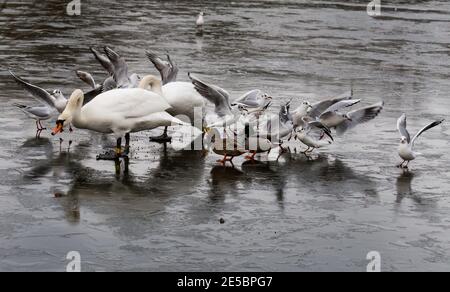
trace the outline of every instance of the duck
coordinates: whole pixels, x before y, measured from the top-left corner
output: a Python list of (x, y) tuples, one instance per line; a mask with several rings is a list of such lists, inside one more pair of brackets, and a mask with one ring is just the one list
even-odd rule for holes
[(245, 135), (245, 148), (249, 154), (245, 158), (245, 159), (255, 163), (255, 155), (265, 153), (270, 154), (271, 150), (281, 145), (281, 142), (274, 142), (266, 137), (259, 135), (257, 131), (248, 123), (245, 123), (244, 129)]
[(245, 148), (239, 143), (237, 134), (233, 132), (232, 138), (229, 133), (224, 133), (223, 137), (220, 132), (217, 128), (208, 128), (205, 134), (204, 139), (204, 144), (207, 150), (212, 149), (213, 152), (219, 155), (223, 155), (223, 159), (217, 160), (217, 162), (225, 166), (226, 162), (230, 162), (232, 166), (234, 166), (233, 159), (246, 153)]

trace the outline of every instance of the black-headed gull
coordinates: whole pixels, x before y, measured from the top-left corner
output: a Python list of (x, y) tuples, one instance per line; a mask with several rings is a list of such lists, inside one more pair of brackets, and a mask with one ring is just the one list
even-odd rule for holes
[(35, 106), (35, 107), (23, 105), (22, 104), (14, 103), (13, 105), (20, 109), (23, 112), (30, 118), (35, 120), (36, 124), (36, 138), (40, 137), (41, 132), (47, 128), (42, 127), (41, 121), (47, 120), (51, 118), (52, 114), (54, 111), (48, 106)]
[(422, 128), (412, 139), (407, 129), (407, 123), (406, 114), (404, 114), (397, 120), (397, 128), (401, 136), (400, 144), (398, 148), (398, 152), (399, 156), (403, 159), (402, 163), (397, 166), (400, 168), (407, 168), (411, 160), (415, 160), (417, 156), (421, 155), (421, 153), (415, 152), (413, 150), (416, 139), (422, 134), (426, 131), (431, 129), (441, 124), (445, 120), (438, 120), (431, 123)]

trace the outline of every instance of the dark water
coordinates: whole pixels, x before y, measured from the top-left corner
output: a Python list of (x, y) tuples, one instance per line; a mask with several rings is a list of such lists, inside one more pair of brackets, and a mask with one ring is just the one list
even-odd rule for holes
[[(0, 1), (0, 102), (0, 271), (65, 271), (66, 253), (80, 251), (83, 270), (218, 271), (366, 271), (366, 253), (373, 250), (380, 252), (384, 271), (448, 271), (450, 260), (450, 184), (448, 148), (450, 131), (447, 125), (434, 129), (419, 140), (416, 149), (425, 155), (413, 162), (411, 173), (404, 173), (393, 166), (400, 162), (395, 152), (399, 140), (395, 123), (402, 112), (407, 113), (412, 132), (438, 117), (449, 120), (450, 64), (450, 4), (446, 1), (406, 1), (394, 3), (377, 19), (369, 17), (365, 10), (366, 1), (319, 2), (299, 1), (135, 1), (82, 1), (82, 16), (65, 16), (65, 3), (54, 1)], [(74, 145), (67, 151), (68, 134), (60, 151), (58, 139), (44, 132), (42, 139), (34, 140), (34, 123), (11, 105), (15, 102), (36, 103), (9, 78), (6, 68), (12, 68), (20, 75), (47, 89), (61, 88), (67, 96), (76, 88), (88, 89), (73, 75), (76, 69), (91, 71), (100, 80), (104, 74), (89, 52), (88, 47), (110, 45), (125, 56), (132, 70), (141, 74), (156, 73), (143, 54), (145, 49), (169, 52), (180, 67), (179, 80), (187, 80), (187, 71), (199, 73), (227, 89), (235, 96), (256, 87), (266, 90), (281, 101), (291, 98), (298, 104), (304, 97), (312, 100), (345, 92), (353, 85), (356, 97), (368, 105), (383, 99), (387, 107), (376, 120), (347, 134), (326, 150), (319, 151), (309, 160), (301, 154), (284, 155), (277, 163), (272, 155), (267, 162), (255, 165), (242, 164), (244, 159), (236, 159), (236, 169), (216, 166), (216, 155), (176, 150), (147, 142), (150, 132), (133, 135), (133, 153), (126, 173), (123, 161), (118, 175), (113, 162), (97, 162), (94, 156), (115, 143), (111, 138), (78, 130), (73, 135)], [(196, 35), (194, 26), (196, 15), (202, 8), (207, 12), (204, 36)], [(49, 128), (55, 119), (46, 123)]]

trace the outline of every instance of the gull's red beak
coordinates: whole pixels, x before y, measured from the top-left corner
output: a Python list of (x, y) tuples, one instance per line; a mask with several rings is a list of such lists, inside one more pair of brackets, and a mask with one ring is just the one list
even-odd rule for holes
[(64, 121), (60, 120), (56, 121), (56, 126), (52, 131), (51, 135), (55, 135), (59, 133), (63, 132)]

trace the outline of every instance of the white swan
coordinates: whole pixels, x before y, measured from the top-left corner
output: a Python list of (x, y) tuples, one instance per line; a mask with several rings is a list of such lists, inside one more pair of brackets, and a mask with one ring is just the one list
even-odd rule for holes
[(155, 83), (156, 77), (149, 75), (142, 79), (138, 88), (117, 89), (108, 91), (99, 95), (86, 105), (82, 107), (84, 97), (82, 90), (75, 90), (72, 94), (64, 111), (58, 118), (56, 126), (53, 130), (52, 136), (62, 131), (65, 125), (72, 123), (76, 128), (87, 129), (102, 133), (113, 133), (117, 141), (117, 145), (115, 157), (104, 157), (107, 158), (116, 158), (122, 156), (121, 140), (124, 135), (126, 139), (125, 154), (129, 152), (129, 133), (153, 129), (161, 126), (180, 125), (185, 125), (185, 123), (175, 118), (165, 111), (171, 107), (162, 96), (144, 89)]
[[(155, 78), (148, 84), (150, 90), (164, 98), (170, 106), (166, 111), (171, 115), (175, 117), (178, 116), (186, 116), (192, 125), (200, 129), (203, 127), (203, 123), (205, 103), (204, 99), (195, 89), (194, 85), (189, 82), (170, 82), (161, 87), (161, 81)], [(152, 137), (151, 140), (157, 142), (165, 142), (170, 141), (171, 138), (167, 135), (167, 127), (165, 127), (164, 132), (160, 137)]]

